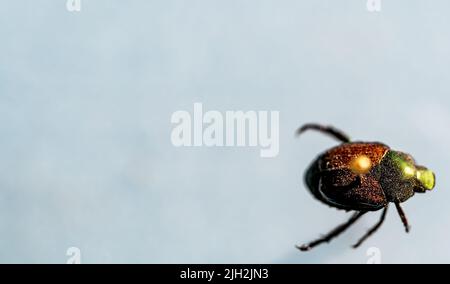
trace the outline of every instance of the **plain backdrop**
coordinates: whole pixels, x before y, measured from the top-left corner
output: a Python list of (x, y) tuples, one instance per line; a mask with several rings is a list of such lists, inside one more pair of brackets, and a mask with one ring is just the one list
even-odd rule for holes
[[(379, 248), (382, 263), (421, 263), (450, 262), (449, 178), (447, 174), (450, 158), (450, 22), (448, 1), (382, 1), (381, 12), (368, 12), (365, 0), (337, 1), (198, 0), (132, 1), (104, 0), (82, 0), (81, 12), (67, 12), (65, 0), (1, 0), (0, 9), (0, 263), (66, 263), (68, 247), (80, 248), (82, 263), (366, 263), (368, 247)], [(303, 185), (303, 172), (318, 153), (337, 144), (333, 139), (311, 132), (299, 139), (293, 135), (297, 127), (310, 121), (336, 125), (358, 140), (382, 141), (393, 148), (411, 153), (419, 162), (436, 171), (437, 185), (433, 192), (415, 196), (403, 205), (413, 229), (407, 235), (393, 207), (383, 227), (358, 250), (349, 248), (378, 218), (381, 211), (367, 215), (341, 237), (309, 253), (300, 253), (294, 246), (315, 238), (348, 218), (348, 214), (315, 201)], [(202, 102), (205, 110), (276, 110), (280, 112), (280, 153), (276, 158), (262, 159), (258, 148), (173, 147), (170, 140), (172, 112), (179, 110), (192, 111), (194, 102)]]

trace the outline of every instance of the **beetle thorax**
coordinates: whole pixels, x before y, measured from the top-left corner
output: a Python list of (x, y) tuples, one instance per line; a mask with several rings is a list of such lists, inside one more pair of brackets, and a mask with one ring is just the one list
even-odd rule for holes
[[(414, 187), (416, 182), (415, 179), (410, 176), (409, 169), (407, 166), (409, 157), (405, 154), (390, 150), (386, 154), (379, 166), (378, 170), (380, 184), (386, 196), (387, 201), (392, 202), (403, 202), (405, 201), (414, 195)], [(406, 164), (401, 166), (399, 166), (399, 159)]]

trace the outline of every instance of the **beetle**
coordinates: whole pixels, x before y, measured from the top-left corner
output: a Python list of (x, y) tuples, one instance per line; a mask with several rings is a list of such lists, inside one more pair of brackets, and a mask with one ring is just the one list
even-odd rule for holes
[(435, 173), (423, 166), (417, 165), (412, 156), (402, 152), (393, 150), (388, 146), (379, 142), (351, 142), (350, 137), (340, 130), (333, 127), (313, 123), (309, 123), (304, 125), (297, 130), (297, 136), (308, 130), (314, 130), (336, 138), (341, 144), (322, 153), (313, 161), (305, 173), (304, 180), (309, 190), (316, 199), (332, 207), (349, 211), (355, 211), (348, 221), (340, 225), (324, 236), (308, 243), (296, 247), (302, 251), (307, 251), (323, 243), (327, 243), (342, 233), (366, 213), (383, 209), (379, 221), (371, 228), (354, 244), (352, 248), (357, 248), (381, 226), (385, 219), (389, 204), (394, 203), (407, 234), (410, 228), (405, 214), (400, 204), (410, 198), (416, 193), (422, 193), (431, 190), (435, 187)]

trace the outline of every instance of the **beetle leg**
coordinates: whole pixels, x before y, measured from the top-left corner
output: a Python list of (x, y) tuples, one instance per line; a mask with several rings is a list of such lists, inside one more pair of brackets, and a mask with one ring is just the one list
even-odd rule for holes
[(302, 246), (297, 246), (298, 249), (302, 251), (307, 251), (322, 243), (328, 242), (332, 239), (336, 237), (346, 230), (349, 227), (358, 219), (368, 211), (357, 211), (359, 212), (355, 212), (352, 216), (347, 222), (340, 225), (334, 229), (326, 235), (322, 237), (307, 244), (303, 244)]
[(358, 247), (368, 238), (374, 233), (377, 231), (384, 221), (388, 210), (388, 205), (386, 205), (381, 215), (380, 219), (365, 235), (359, 239), (357, 243), (352, 246), (353, 248), (357, 248)]
[(401, 207), (399, 202), (395, 202), (395, 203), (398, 213), (405, 228), (405, 231), (408, 233), (410, 229), (407, 218), (402, 208)]
[(350, 137), (341, 131), (331, 126), (326, 126), (312, 123), (308, 123), (299, 128), (296, 132), (298, 136), (307, 130), (316, 130), (323, 133), (327, 134), (335, 138), (344, 143), (346, 143), (350, 142)]

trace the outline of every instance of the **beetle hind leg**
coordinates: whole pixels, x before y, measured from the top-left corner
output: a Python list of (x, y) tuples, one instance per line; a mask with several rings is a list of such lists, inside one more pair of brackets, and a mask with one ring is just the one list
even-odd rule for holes
[(359, 239), (357, 243), (355, 243), (352, 247), (356, 249), (357, 248), (368, 238), (378, 230), (379, 228), (383, 223), (385, 219), (387, 211), (388, 211), (388, 206), (387, 204), (383, 211), (379, 221), (368, 231), (367, 232), (364, 236)]
[(347, 222), (340, 225), (334, 229), (326, 235), (322, 237), (307, 244), (303, 244), (302, 246), (297, 246), (298, 249), (302, 251), (308, 251), (320, 244), (331, 241), (331, 239), (332, 239), (336, 237), (342, 233), (347, 229), (354, 223), (363, 215), (368, 212), (366, 211), (361, 211), (354, 213), (351, 217)]
[(308, 123), (299, 128), (296, 132), (298, 136), (307, 130), (315, 130), (329, 135), (344, 143), (346, 143), (350, 142), (350, 140), (349, 136), (340, 130), (337, 129), (331, 126), (326, 126), (318, 124), (312, 123)]

